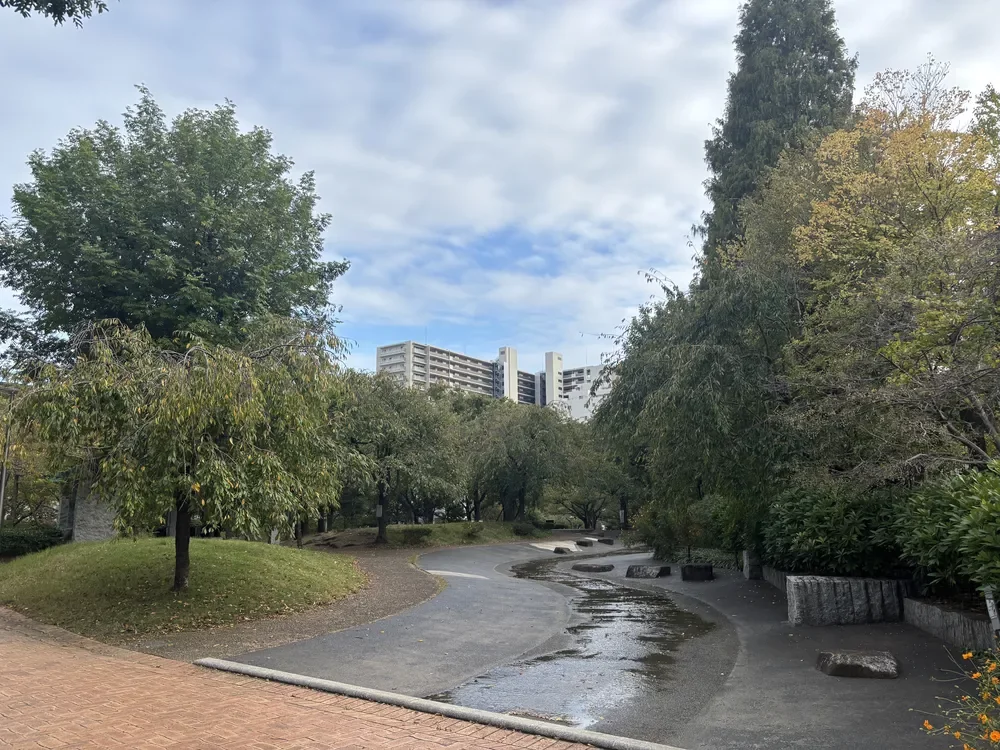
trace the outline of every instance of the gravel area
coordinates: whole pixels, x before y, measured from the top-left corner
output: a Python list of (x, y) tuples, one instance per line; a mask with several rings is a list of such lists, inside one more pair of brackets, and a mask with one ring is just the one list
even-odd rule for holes
[(330, 604), (297, 614), (252, 621), (213, 629), (118, 640), (113, 645), (186, 662), (205, 657), (224, 658), (238, 654), (281, 645), (371, 622), (399, 613), (431, 598), (444, 587), (442, 581), (418, 569), (412, 564), (413, 550), (395, 550), (364, 548), (353, 548), (349, 551), (368, 578), (368, 584), (360, 591)]

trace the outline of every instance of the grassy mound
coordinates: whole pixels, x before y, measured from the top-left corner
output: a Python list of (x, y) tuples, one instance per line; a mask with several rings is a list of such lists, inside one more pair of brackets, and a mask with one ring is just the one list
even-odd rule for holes
[(191, 572), (189, 589), (177, 595), (169, 590), (173, 579), (173, 539), (148, 538), (97, 543), (75, 543), (56, 547), (0, 565), (0, 603), (37, 620), (97, 639), (112, 639), (126, 635), (189, 630), (293, 612), (335, 600), (363, 587), (364, 578), (352, 559), (342, 556), (234, 540), (191, 540)]

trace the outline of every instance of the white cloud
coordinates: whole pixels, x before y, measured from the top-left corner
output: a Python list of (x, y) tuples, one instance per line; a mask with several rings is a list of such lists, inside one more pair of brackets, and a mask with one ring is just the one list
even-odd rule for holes
[[(488, 331), (532, 356), (547, 349), (563, 349), (568, 362), (595, 358), (601, 344), (583, 332), (609, 332), (654, 291), (639, 273), (655, 266), (683, 286), (691, 276), (691, 250), (685, 239), (704, 207), (702, 143), (723, 106), (737, 13), (734, 0), (602, 0), (491, 2), (484, 0), (345, 0), (341, 2), (250, 0), (150, 2), (123, 0), (79, 31), (0, 13), (0, 65), (8, 71), (6, 101), (18, 103), (0, 113), (0, 189), (26, 177), (22, 159), (34, 147), (49, 147), (70, 128), (117, 116), (136, 96), (132, 84), (146, 82), (169, 111), (234, 99), (243, 121), (272, 129), (277, 148), (316, 172), (324, 209), (333, 213), (327, 251), (352, 259), (352, 269), (336, 289), (348, 336), (372, 324), (419, 327), (450, 323)], [(860, 54), (859, 86), (881, 68), (919, 65), (927, 51), (953, 63), (955, 83), (980, 90), (992, 72), (991, 0), (840, 0), (834, 3), (848, 47)], [(350, 361), (371, 364), (376, 341), (364, 341)], [(483, 238), (513, 232), (509, 246), (497, 246)]]

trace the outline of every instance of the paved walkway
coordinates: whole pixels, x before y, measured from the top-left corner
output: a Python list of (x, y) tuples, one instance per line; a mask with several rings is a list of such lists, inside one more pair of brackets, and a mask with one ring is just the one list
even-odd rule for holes
[(55, 628), (38, 625), (0, 607), (0, 748), (247, 748), (255, 750), (317, 748), (337, 750), (429, 748), (530, 748), (534, 750), (583, 750), (581, 746), (354, 699), (202, 669), (191, 665), (108, 647)]

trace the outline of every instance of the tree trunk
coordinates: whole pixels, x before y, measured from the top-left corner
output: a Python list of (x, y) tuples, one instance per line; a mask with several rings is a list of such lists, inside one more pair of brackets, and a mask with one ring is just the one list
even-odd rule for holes
[(623, 497), (619, 502), (619, 524), (621, 529), (624, 530), (628, 529), (629, 520), (628, 513), (627, 499)]
[(515, 517), (516, 520), (524, 520), (526, 516), (526, 491), (522, 488), (518, 493), (518, 504), (517, 513)]
[(188, 588), (190, 564), (189, 550), (190, 546), (191, 517), (189, 499), (185, 496), (177, 496), (176, 505), (175, 558), (175, 570), (173, 591), (182, 591)]
[(301, 521), (297, 521), (294, 526), (294, 534), (297, 548), (302, 549), (303, 545), (304, 527), (304, 523)]
[(327, 517), (327, 527), (331, 532), (334, 528), (336, 509), (332, 505), (328, 508)]
[(376, 509), (376, 514), (378, 530), (374, 542), (376, 545), (388, 543), (386, 509), (387, 490), (384, 480), (380, 479), (378, 482), (378, 499)]

